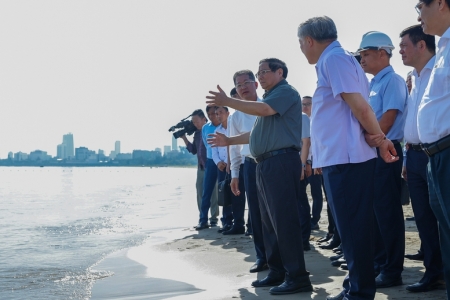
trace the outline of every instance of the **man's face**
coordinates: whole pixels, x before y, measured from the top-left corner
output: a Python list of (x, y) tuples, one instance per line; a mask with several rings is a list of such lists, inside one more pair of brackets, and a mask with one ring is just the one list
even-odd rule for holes
[(438, 30), (440, 21), (438, 17), (439, 2), (444, 0), (435, 0), (427, 6), (420, 0), (416, 7), (419, 13), (418, 21), (420, 22), (422, 26), (423, 32), (430, 35), (434, 35), (439, 34)]
[(374, 74), (377, 70), (377, 69), (379, 62), (379, 51), (381, 50), (365, 50), (360, 52), (361, 60), (361, 65), (365, 73)]
[(203, 126), (206, 122), (206, 119), (199, 117), (201, 116), (194, 115), (194, 117), (193, 115), (191, 119), (192, 121), (192, 122), (197, 129), (197, 130), (201, 130)]
[(207, 114), (209, 119), (215, 127), (216, 126), (220, 124), (220, 123), (217, 118), (214, 107), (212, 107), (208, 110)]
[(281, 68), (276, 70), (277, 71), (271, 71), (267, 62), (264, 62), (259, 65), (258, 74), (258, 80), (264, 90), (269, 90), (272, 88), (282, 80), (282, 70)]
[(403, 63), (404, 65), (409, 66), (415, 67), (415, 66), (417, 62), (420, 57), (420, 53), (418, 48), (416, 44), (415, 46), (410, 39), (409, 34), (407, 34), (401, 38), (400, 47), (399, 53), (401, 54)]
[(311, 115), (312, 101), (312, 99), (310, 98), (302, 98), (302, 112), (308, 115), (309, 116)]
[(229, 112), (222, 107), (218, 107), (215, 111), (218, 120), (221, 124), (225, 125), (227, 121), (228, 115), (229, 117)]
[(236, 77), (235, 82), (236, 89), (238, 94), (239, 94), (240, 99), (247, 100), (256, 100), (257, 98), (257, 94), (256, 90), (258, 86), (258, 83), (251, 79), (250, 78), (248, 74), (244, 74)]

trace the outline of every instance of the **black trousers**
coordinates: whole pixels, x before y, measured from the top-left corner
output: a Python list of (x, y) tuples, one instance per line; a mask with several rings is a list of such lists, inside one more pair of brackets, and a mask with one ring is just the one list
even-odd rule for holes
[(258, 194), (260, 202), (260, 209), (263, 228), (264, 242), (268, 263), (270, 271), (269, 275), (281, 276), (284, 274), (289, 278), (293, 279), (310, 275), (306, 272), (301, 233), (302, 231), (299, 212), (300, 186), (300, 180), (301, 164), (299, 154), (295, 152), (276, 155), (257, 164), (257, 180)]

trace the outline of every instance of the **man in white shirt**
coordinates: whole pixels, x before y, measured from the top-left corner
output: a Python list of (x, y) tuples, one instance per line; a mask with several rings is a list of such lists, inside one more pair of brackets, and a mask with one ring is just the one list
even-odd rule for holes
[[(230, 157), (232, 181), (231, 184), (232, 190), (235, 195), (240, 195), (242, 189), (241, 185), (244, 184), (247, 198), (250, 219), (256, 253), (256, 262), (250, 269), (251, 273), (262, 271), (268, 269), (263, 237), (261, 215), (259, 207), (260, 204), (258, 199), (256, 181), (256, 162), (250, 153), (249, 144), (243, 144), (239, 145), (230, 145)], [(241, 99), (249, 101), (262, 101), (258, 97), (256, 91), (258, 84), (252, 71), (248, 70), (242, 70), (234, 73), (233, 80), (238, 94)], [(230, 125), (230, 136), (235, 136), (251, 131), (256, 120), (256, 116), (243, 113), (237, 109), (233, 115)]]
[(401, 32), (400, 52), (404, 65), (415, 67), (411, 75), (412, 88), (407, 104), (407, 113), (404, 133), (404, 137), (406, 144), (406, 164), (404, 164), (403, 176), (407, 181), (416, 223), (422, 244), (421, 248), (424, 256), (424, 265), (426, 269), (424, 276), (420, 282), (407, 286), (406, 289), (412, 292), (424, 292), (433, 289), (439, 288), (442, 284), (441, 279), (443, 274), (443, 270), (441, 254), (439, 243), (438, 223), (429, 203), (429, 195), (426, 171), (428, 162), (428, 157), (421, 149), (419, 136), (417, 128), (417, 114), (420, 102), (427, 86), (435, 60), (435, 37), (433, 36), (424, 34), (420, 24), (407, 28)]
[(428, 184), (430, 196), (430, 204), (439, 223), (440, 242), (447, 292), (447, 299), (450, 299), (450, 180), (450, 0), (425, 0), (420, 2), (415, 6), (419, 14), (418, 20), (422, 26), (424, 33), (431, 35), (436, 35), (440, 37), (437, 48), (435, 62), (429, 82), (419, 107), (417, 120), (419, 137), (425, 152), (429, 156), (428, 173)]

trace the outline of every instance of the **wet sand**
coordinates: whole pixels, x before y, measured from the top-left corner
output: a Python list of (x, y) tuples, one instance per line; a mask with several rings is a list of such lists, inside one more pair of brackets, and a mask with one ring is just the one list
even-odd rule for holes
[[(311, 250), (305, 253), (306, 266), (311, 275), (311, 281), (314, 287), (314, 292), (280, 296), (269, 295), (269, 288), (252, 288), (251, 281), (266, 277), (267, 271), (256, 274), (249, 273), (249, 269), (255, 261), (254, 247), (252, 239), (243, 235), (225, 236), (216, 232), (218, 228), (206, 229), (198, 232), (191, 228), (187, 228), (161, 232), (152, 236), (150, 240), (141, 246), (122, 251), (110, 256), (100, 263), (95, 269), (113, 271), (114, 275), (96, 282), (92, 290), (92, 299), (242, 299), (325, 299), (327, 295), (340, 293), (342, 282), (347, 272), (330, 265), (329, 257), (335, 254), (331, 250), (321, 250), (315, 241), (325, 235), (327, 226), (325, 204), (320, 224), (320, 230), (313, 231), (311, 238)], [(403, 276), (404, 285), (385, 289), (378, 290), (375, 299), (445, 299), (445, 289), (419, 294), (410, 293), (405, 290), (406, 285), (416, 283), (422, 278), (424, 270), (422, 262), (405, 260)], [(414, 222), (405, 221), (406, 229), (406, 253), (415, 253), (420, 246), (417, 230)], [(411, 206), (404, 206), (405, 217), (412, 215)]]

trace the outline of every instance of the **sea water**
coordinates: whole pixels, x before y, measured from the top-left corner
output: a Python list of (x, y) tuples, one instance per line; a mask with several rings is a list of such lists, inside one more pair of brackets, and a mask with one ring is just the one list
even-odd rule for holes
[(196, 223), (197, 215), (186, 215), (183, 210), (188, 204), (196, 207), (195, 184), (196, 169), (192, 168), (106, 167), (78, 168), (47, 167), (43, 168), (23, 167), (1, 167), (0, 172), (0, 299), (88, 299), (93, 284), (97, 280), (114, 275), (104, 271), (95, 269), (95, 265), (107, 255), (119, 250), (141, 244), (155, 231), (192, 225)]

